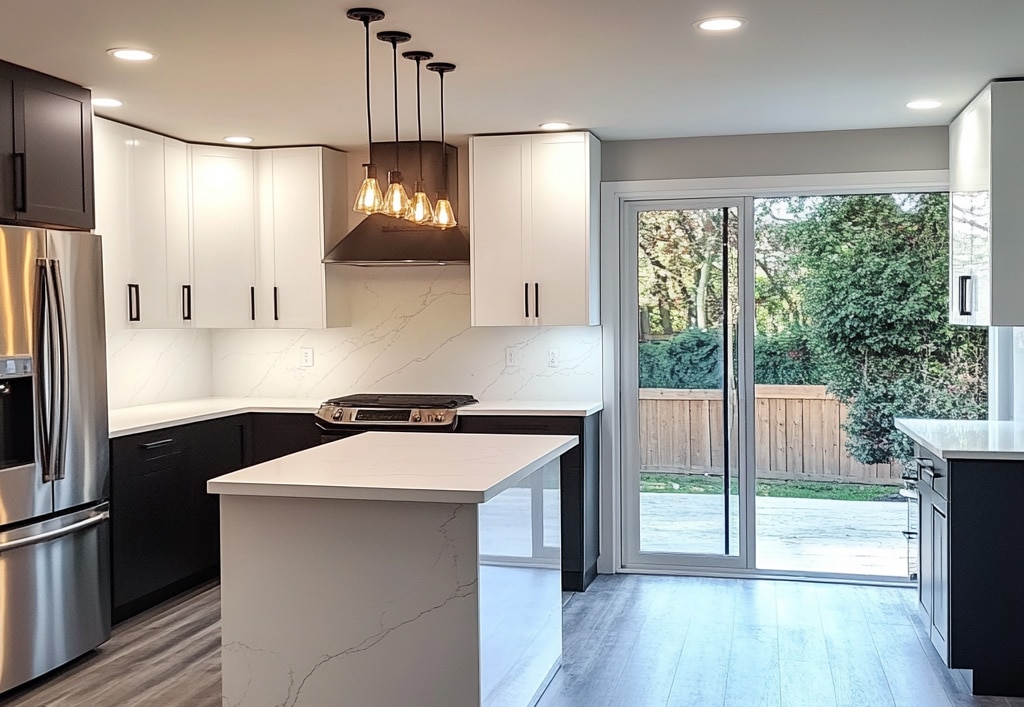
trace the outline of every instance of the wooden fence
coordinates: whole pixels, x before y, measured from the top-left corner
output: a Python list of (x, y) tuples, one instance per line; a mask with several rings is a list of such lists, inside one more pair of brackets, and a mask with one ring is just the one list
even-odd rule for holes
[[(846, 416), (846, 407), (827, 393), (824, 386), (755, 386), (755, 442), (757, 475), (761, 478), (888, 484), (899, 483), (902, 464), (864, 465), (846, 453), (846, 434), (841, 426)], [(711, 390), (641, 389), (639, 399), (641, 466), (643, 471), (721, 474), (723, 465), (722, 392)], [(732, 435), (735, 441), (737, 432), (733, 423)]]

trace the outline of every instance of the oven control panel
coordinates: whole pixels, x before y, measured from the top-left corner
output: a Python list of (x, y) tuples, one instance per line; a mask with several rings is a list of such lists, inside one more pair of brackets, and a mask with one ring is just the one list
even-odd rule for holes
[(370, 428), (385, 427), (454, 426), (456, 413), (454, 409), (409, 408), (368, 408), (348, 407), (325, 404), (316, 412), (316, 417), (331, 426), (364, 426)]

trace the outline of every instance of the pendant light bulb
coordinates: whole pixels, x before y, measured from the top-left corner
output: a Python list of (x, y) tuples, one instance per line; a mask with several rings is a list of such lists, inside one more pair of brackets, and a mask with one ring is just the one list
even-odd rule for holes
[(358, 212), (370, 214), (382, 212), (384, 202), (382, 193), (377, 179), (375, 166), (371, 164), (363, 164), (365, 174), (364, 179), (357, 194), (353, 209)]
[[(370, 90), (370, 38), (369, 27), (370, 23), (384, 19), (385, 15), (382, 11), (372, 8), (353, 8), (347, 11), (346, 16), (363, 24), (365, 36), (365, 73), (366, 93), (367, 141), (368, 152), (372, 152), (372, 130)], [(353, 207), (354, 211), (367, 214), (379, 213), (383, 207), (383, 199), (379, 183), (376, 177), (376, 168), (370, 156), (368, 163), (364, 164), (365, 176), (356, 197)]]
[(440, 194), (435, 204), (434, 215), (432, 225), (442, 230), (451, 228), (457, 225), (453, 209), (451, 203), (444, 194)]
[(384, 205), (381, 213), (397, 218), (403, 218), (408, 213), (410, 200), (406, 191), (402, 183), (402, 175), (400, 171), (389, 171), (389, 186), (386, 194), (384, 198)]
[(422, 183), (417, 181), (415, 187), (415, 192), (411, 200), (408, 212), (405, 218), (414, 223), (422, 225), (431, 225), (434, 220), (434, 210), (428, 197), (422, 188)]

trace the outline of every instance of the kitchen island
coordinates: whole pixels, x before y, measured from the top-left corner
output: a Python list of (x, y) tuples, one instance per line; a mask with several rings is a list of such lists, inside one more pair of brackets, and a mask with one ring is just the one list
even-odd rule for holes
[(558, 536), (559, 455), (576, 445), (576, 437), (536, 435), (450, 435), (367, 432), (209, 480), (208, 491), (220, 495), (223, 695), (225, 705), (530, 705), (537, 700), (561, 662), (561, 597)]
[(1024, 492), (1024, 424), (1008, 421), (981, 421), (897, 419), (895, 425), (915, 441), (915, 467), (919, 497), (919, 541), (920, 545), (919, 602), (929, 640), (947, 667), (962, 670), (973, 693), (983, 695), (1024, 696), (1024, 611), (1020, 599), (1024, 592), (1024, 554), (1018, 548), (1020, 505)]

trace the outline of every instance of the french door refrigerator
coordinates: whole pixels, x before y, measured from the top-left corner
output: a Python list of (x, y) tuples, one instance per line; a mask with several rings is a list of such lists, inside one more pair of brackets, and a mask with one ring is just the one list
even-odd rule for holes
[(100, 236), (86, 232), (70, 233), (0, 226), (0, 693), (63, 664), (103, 643), (110, 635), (109, 522), (107, 505), (109, 464), (105, 351)]

